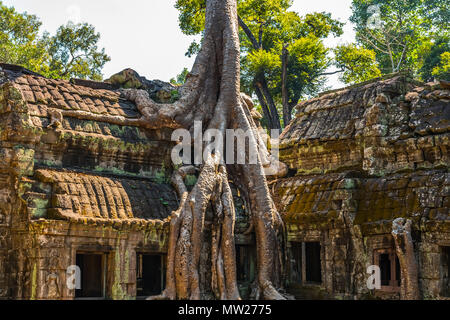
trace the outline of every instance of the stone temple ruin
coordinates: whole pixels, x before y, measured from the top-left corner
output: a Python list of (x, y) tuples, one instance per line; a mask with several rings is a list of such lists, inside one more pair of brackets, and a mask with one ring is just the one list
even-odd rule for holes
[[(160, 293), (164, 287), (166, 253), (169, 223), (165, 220), (178, 206), (177, 196), (171, 184), (171, 129), (146, 129), (135, 104), (122, 98), (117, 90), (119, 86), (147, 89), (161, 103), (176, 98), (176, 88), (164, 83), (149, 81), (128, 70), (104, 83), (81, 80), (68, 81), (48, 79), (17, 66), (0, 65), (0, 299), (137, 299)], [(392, 235), (392, 221), (397, 218), (407, 218), (411, 220), (421, 299), (450, 299), (450, 177), (449, 173), (450, 129), (450, 85), (444, 82), (424, 84), (412, 80), (404, 73), (325, 94), (299, 104), (297, 116), (282, 134), (280, 157), (289, 167), (288, 176), (269, 182), (275, 201), (286, 223), (288, 243), (287, 291), (298, 299), (400, 299), (401, 273)], [(234, 190), (237, 218), (236, 234), (238, 278), (242, 296), (249, 297), (257, 263), (253, 235), (244, 233), (248, 228), (246, 205), (238, 190)], [(370, 264), (380, 266), (381, 289), (369, 289), (367, 268)], [(70, 267), (78, 266), (81, 272), (80, 289), (70, 286), (77, 271)]]

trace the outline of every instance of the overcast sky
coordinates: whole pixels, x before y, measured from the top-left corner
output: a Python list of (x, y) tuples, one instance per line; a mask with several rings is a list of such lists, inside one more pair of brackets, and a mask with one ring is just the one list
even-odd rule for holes
[[(101, 33), (100, 46), (105, 48), (112, 61), (106, 64), (103, 71), (106, 78), (126, 68), (131, 68), (150, 79), (158, 79), (166, 81), (180, 73), (184, 67), (192, 68), (193, 60), (184, 56), (187, 49), (193, 38), (183, 35), (180, 31), (178, 25), (178, 13), (174, 6), (175, 0), (37, 0), (2, 0), (5, 5), (13, 6), (20, 12), (26, 12), (37, 15), (43, 23), (43, 29), (53, 34), (59, 26), (71, 20), (75, 22), (87, 22), (95, 26), (96, 30)], [(323, 11), (332, 12), (332, 17), (346, 23), (351, 14), (350, 6), (352, 0), (316, 0), (312, 1), (294, 0), (293, 10), (303, 15), (315, 11)], [(354, 41), (354, 33), (351, 24), (347, 23), (344, 34), (340, 39), (327, 39), (327, 46)], [(342, 87), (336, 75), (330, 79), (328, 84), (334, 88)]]

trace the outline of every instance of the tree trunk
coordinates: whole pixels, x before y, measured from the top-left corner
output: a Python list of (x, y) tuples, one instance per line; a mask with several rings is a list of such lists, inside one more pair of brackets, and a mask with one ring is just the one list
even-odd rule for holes
[[(281, 129), (281, 125), (279, 116), (278, 111), (271, 95), (268, 88), (267, 81), (265, 78), (264, 74), (260, 74), (255, 77), (254, 81), (255, 91), (257, 95), (259, 101), (263, 109), (264, 115), (267, 118), (269, 126), (269, 129)], [(238, 16), (238, 25), (242, 28), (248, 39), (252, 44), (255, 50), (258, 50), (262, 48), (262, 40), (263, 30), (261, 25), (259, 30), (258, 39), (257, 39), (242, 19)]]
[(265, 76), (260, 74), (255, 79), (255, 81), (256, 85), (262, 94), (264, 99), (268, 106), (270, 113), (272, 125), (273, 126), (269, 129), (277, 129), (281, 130), (281, 124), (279, 115), (274, 101), (270, 93), (267, 82)]
[(392, 234), (394, 238), (396, 246), (396, 250), (400, 265), (401, 273), (401, 300), (419, 300), (420, 298), (418, 280), (418, 267), (415, 255), (413, 241), (411, 235), (411, 220), (406, 220), (402, 218), (394, 220), (393, 224), (393, 229)]
[(259, 87), (255, 84), (254, 86), (255, 92), (260, 103), (263, 111), (264, 117), (266, 118), (268, 127), (270, 129), (274, 128), (274, 125), (272, 121), (272, 117), (270, 111), (266, 102), (263, 94)]
[(289, 100), (287, 86), (287, 68), (289, 53), (288, 49), (285, 47), (283, 47), (281, 61), (282, 59), (282, 95), (283, 115), (284, 127), (287, 127), (292, 119), (291, 114), (292, 109), (290, 108), (289, 104)]
[[(228, 180), (232, 180), (245, 194), (251, 209), (250, 217), (255, 228), (257, 255), (257, 263), (259, 296), (265, 299), (283, 299), (276, 289), (281, 288), (284, 263), (283, 223), (271, 197), (264, 172), (268, 157), (267, 153), (259, 154), (258, 150), (266, 150), (262, 143), (255, 124), (250, 114), (248, 99), (240, 94), (240, 54), (236, 0), (206, 0), (206, 23), (203, 44), (192, 70), (180, 91), (181, 99), (172, 104), (158, 104), (151, 100), (145, 91), (135, 90), (123, 90), (123, 96), (135, 102), (148, 128), (184, 128), (193, 132), (194, 121), (202, 121), (204, 129), (216, 129), (225, 136), (226, 129), (239, 129), (250, 132), (252, 139), (246, 142), (249, 152), (257, 155), (257, 164), (223, 165), (223, 155), (216, 153), (209, 156), (199, 168), (185, 165), (174, 173), (172, 180), (181, 200), (179, 209), (170, 216), (170, 233), (167, 264), (167, 283), (165, 291), (159, 296), (151, 299), (201, 299), (207, 297), (207, 288), (211, 289), (217, 299), (239, 299), (236, 275), (236, 263), (234, 235), (235, 210)], [(205, 213), (210, 208), (213, 214), (210, 261), (202, 252), (205, 235)], [(183, 180), (184, 176), (196, 170), (200, 171), (198, 180), (192, 191), (188, 192)], [(210, 265), (212, 274), (211, 283), (205, 284), (199, 274), (200, 265)], [(249, 153), (246, 158), (248, 164)]]

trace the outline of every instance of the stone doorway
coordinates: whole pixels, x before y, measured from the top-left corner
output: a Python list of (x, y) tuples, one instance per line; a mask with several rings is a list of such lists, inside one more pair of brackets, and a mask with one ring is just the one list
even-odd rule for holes
[(106, 254), (80, 253), (76, 253), (76, 265), (80, 268), (81, 274), (81, 289), (76, 289), (76, 299), (106, 299)]
[(137, 253), (136, 258), (136, 290), (137, 288), (136, 296), (141, 298), (155, 295), (159, 295), (164, 290), (165, 282), (164, 260), (164, 256), (160, 255), (149, 254), (141, 253)]

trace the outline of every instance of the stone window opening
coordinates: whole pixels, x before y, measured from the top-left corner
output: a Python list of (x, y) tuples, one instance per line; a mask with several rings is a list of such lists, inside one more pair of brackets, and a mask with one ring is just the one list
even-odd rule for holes
[(318, 285), (322, 284), (321, 250), (321, 246), (320, 242), (291, 242), (291, 280), (292, 284), (303, 285)]
[(444, 297), (450, 298), (450, 247), (441, 247), (441, 295)]
[(103, 253), (76, 253), (76, 265), (80, 268), (81, 274), (81, 289), (77, 289), (75, 292), (75, 299), (106, 299), (106, 280), (107, 256)]
[(136, 297), (146, 297), (161, 294), (164, 289), (165, 285), (165, 272), (164, 268), (165, 264), (165, 257), (161, 255), (140, 253), (136, 253)]
[(401, 273), (399, 260), (396, 254), (395, 249), (389, 248), (391, 249), (383, 249), (375, 250), (374, 255), (374, 264), (379, 266), (380, 270), (381, 282), (381, 291), (392, 292), (399, 292), (401, 285)]

